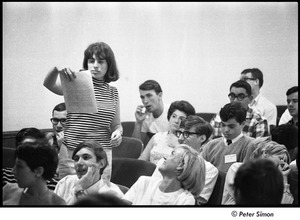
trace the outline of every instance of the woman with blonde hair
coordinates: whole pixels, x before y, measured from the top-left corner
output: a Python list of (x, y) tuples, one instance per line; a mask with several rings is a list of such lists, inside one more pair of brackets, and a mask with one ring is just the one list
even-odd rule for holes
[[(274, 141), (264, 140), (260, 141), (256, 139), (256, 149), (252, 153), (249, 160), (262, 159), (267, 159), (272, 161), (280, 171), (283, 176), (284, 187), (283, 196), (281, 203), (284, 204), (291, 204), (294, 200), (292, 195), (290, 192), (288, 181), (287, 177), (291, 170), (289, 164), (291, 161), (291, 159), (287, 149), (285, 146)], [(231, 205), (235, 204), (233, 184), (236, 173), (239, 168), (243, 163), (237, 163), (232, 164), (228, 171), (226, 176), (223, 194), (222, 203), (224, 205)]]
[(194, 196), (198, 196), (204, 187), (205, 181), (205, 163), (203, 158), (193, 149), (187, 145), (181, 144), (174, 148), (171, 155), (166, 159), (162, 165), (158, 168), (163, 177), (164, 178), (145, 176), (141, 176), (133, 186), (128, 191), (125, 195), (124, 198), (132, 203), (132, 205), (195, 205), (195, 200)]

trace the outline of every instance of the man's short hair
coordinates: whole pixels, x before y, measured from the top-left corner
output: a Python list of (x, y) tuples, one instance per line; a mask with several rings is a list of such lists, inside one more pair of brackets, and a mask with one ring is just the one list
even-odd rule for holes
[(148, 80), (146, 81), (139, 86), (139, 89), (142, 90), (154, 90), (156, 93), (157, 94), (161, 93), (162, 91), (160, 84), (157, 81), (153, 80)]
[(282, 144), (288, 149), (286, 150), (291, 150), (297, 147), (298, 145), (298, 127), (295, 126), (291, 124), (284, 124), (280, 125), (271, 130), (271, 134), (272, 140), (278, 143), (278, 144)]
[(263, 77), (263, 73), (257, 68), (249, 68), (244, 70), (240, 73), (243, 74), (251, 73), (253, 78), (258, 79), (259, 79), (259, 85), (260, 89), (262, 87), (264, 82)]
[(66, 106), (64, 102), (62, 103), (60, 103), (55, 106), (52, 112), (52, 116), (54, 112), (55, 111), (60, 111), (58, 112), (65, 111), (66, 110)]
[(293, 86), (295, 87), (291, 87), (291, 88), (287, 90), (286, 94), (287, 96), (296, 92), (298, 92), (298, 86)]
[(283, 176), (272, 160), (266, 159), (253, 159), (248, 161), (241, 165), (236, 174), (234, 180), (234, 188), (235, 200), (237, 205), (255, 206), (268, 205), (280, 205), (282, 199), (284, 186), (283, 183)]
[(212, 126), (211, 126), (209, 122), (205, 121), (202, 117), (195, 115), (189, 115), (185, 121), (184, 126), (185, 131), (186, 130), (190, 130), (193, 127), (195, 127), (195, 132), (198, 133), (200, 134), (198, 135), (205, 135), (206, 137), (206, 139), (204, 143), (203, 144), (209, 141), (209, 139), (212, 134), (214, 130)]
[(221, 107), (220, 114), (221, 120), (224, 122), (229, 121), (227, 120), (235, 118), (237, 122), (241, 124), (241, 123), (245, 121), (246, 119), (247, 110), (246, 109), (242, 107), (241, 103), (237, 102), (227, 103), (222, 109)]
[(246, 91), (247, 95), (250, 95), (248, 96), (252, 95), (251, 88), (250, 84), (243, 80), (239, 80), (231, 84), (230, 89), (231, 91), (232, 87), (240, 88), (244, 88)]
[(30, 128), (24, 128), (19, 131), (16, 135), (15, 140), (16, 147), (20, 144), (21, 144), (24, 139), (27, 138), (31, 138), (35, 140), (35, 141), (39, 141), (43, 142), (44, 140), (46, 143), (46, 137), (44, 133), (40, 130), (36, 128), (32, 127), (28, 127)]

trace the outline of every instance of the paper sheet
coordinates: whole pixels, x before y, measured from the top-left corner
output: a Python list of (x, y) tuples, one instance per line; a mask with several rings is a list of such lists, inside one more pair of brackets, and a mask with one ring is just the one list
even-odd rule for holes
[(74, 73), (76, 74), (76, 78), (71, 81), (60, 74), (60, 78), (61, 80), (64, 97), (65, 102), (66, 106), (68, 112), (73, 113), (96, 113), (97, 111), (97, 106), (95, 97), (93, 84), (92, 79), (92, 77), (90, 71), (82, 71)]

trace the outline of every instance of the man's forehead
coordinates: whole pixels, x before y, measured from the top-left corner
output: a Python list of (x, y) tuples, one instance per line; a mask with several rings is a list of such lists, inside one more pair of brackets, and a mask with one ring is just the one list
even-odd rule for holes
[(152, 94), (156, 94), (155, 90), (140, 90), (140, 94), (143, 95)]
[(65, 118), (67, 114), (67, 111), (66, 110), (62, 111), (60, 111), (54, 110), (53, 112), (53, 116), (60, 117), (64, 117)]

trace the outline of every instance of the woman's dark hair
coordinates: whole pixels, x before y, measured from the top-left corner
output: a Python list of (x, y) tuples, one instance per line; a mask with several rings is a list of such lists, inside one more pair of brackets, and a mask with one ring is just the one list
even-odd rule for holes
[(29, 142), (26, 142), (18, 146), (15, 152), (15, 158), (17, 158), (21, 160), (24, 160), (28, 166), (31, 170), (32, 171), (39, 167), (43, 167), (44, 171), (42, 175), (43, 179), (48, 180), (52, 180), (50, 179), (54, 177), (58, 164), (58, 155), (55, 149), (54, 149), (47, 143), (38, 141), (33, 143)]
[(130, 204), (124, 200), (115, 196), (115, 195), (107, 193), (93, 193), (81, 198), (74, 203), (74, 206), (84, 206), (82, 207), (89, 206), (87, 207), (94, 206), (129, 206)]
[(283, 183), (283, 175), (272, 161), (268, 159), (253, 159), (241, 165), (236, 174), (234, 180), (234, 191), (236, 203), (238, 205), (260, 206), (263, 205), (280, 205), (282, 199), (284, 186)]
[(109, 83), (113, 81), (117, 81), (119, 78), (119, 73), (116, 62), (114, 54), (110, 46), (103, 42), (97, 42), (88, 46), (88, 47), (84, 52), (83, 68), (86, 70), (88, 69), (88, 60), (94, 57), (92, 56), (95, 55), (97, 59), (102, 60), (106, 60), (108, 67), (107, 73), (105, 74), (104, 79), (105, 82)]
[(100, 174), (101, 176), (104, 170), (108, 164), (107, 155), (102, 146), (100, 143), (94, 140), (86, 140), (78, 144), (76, 148), (73, 153), (72, 158), (74, 161), (74, 158), (78, 151), (79, 151), (83, 148), (87, 148), (91, 149), (94, 153), (96, 157), (96, 161), (98, 162), (102, 159), (106, 160), (105, 161), (105, 165), (104, 167), (100, 169)]
[(187, 101), (182, 100), (180, 101), (175, 101), (172, 103), (171, 104), (168, 111), (167, 118), (169, 120), (172, 114), (177, 110), (184, 112), (187, 116), (191, 115), (195, 115), (195, 108)]

